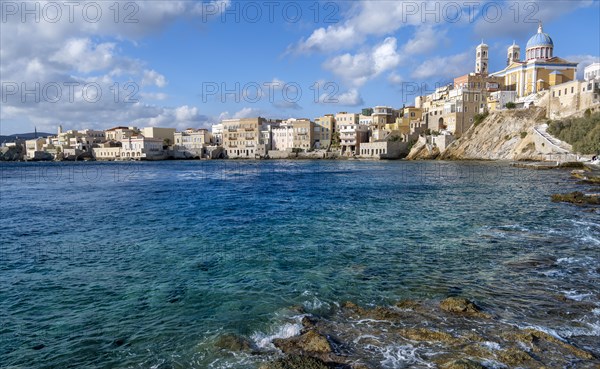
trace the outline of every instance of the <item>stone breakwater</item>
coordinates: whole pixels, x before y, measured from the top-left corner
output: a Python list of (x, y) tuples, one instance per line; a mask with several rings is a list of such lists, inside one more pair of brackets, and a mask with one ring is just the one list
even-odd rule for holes
[[(400, 368), (486, 369), (497, 368), (559, 368), (563, 367), (600, 368), (600, 359), (587, 347), (581, 347), (543, 328), (522, 326), (507, 323), (481, 308), (474, 302), (462, 297), (449, 297), (440, 302), (428, 301), (404, 300), (390, 306), (361, 307), (351, 302), (347, 302), (336, 308), (330, 317), (302, 314), (300, 334), (286, 338), (272, 338), (271, 343), (280, 353), (260, 364), (258, 369), (325, 369), (330, 368), (351, 369)], [(237, 336), (227, 335), (219, 338), (215, 344), (221, 349), (251, 352), (255, 355), (269, 354), (257, 349), (251, 341)], [(549, 314), (569, 314), (569, 310), (594, 308), (587, 303), (556, 298), (565, 305), (563, 312), (549, 311)]]

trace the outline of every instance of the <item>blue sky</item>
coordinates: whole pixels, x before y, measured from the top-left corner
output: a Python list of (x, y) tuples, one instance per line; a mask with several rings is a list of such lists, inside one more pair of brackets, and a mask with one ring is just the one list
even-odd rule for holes
[(490, 47), (490, 71), (504, 68), (506, 48), (514, 41), (524, 49), (528, 38), (536, 32), (538, 21), (543, 21), (544, 29), (554, 40), (556, 56), (581, 63), (581, 67), (600, 60), (600, 1), (438, 1), (291, 1), (244, 2), (215, 0), (202, 2), (180, 1), (120, 2), (117, 9), (113, 2), (80, 2), (69, 18), (69, 8), (62, 2), (31, 2), (25, 10), (20, 2), (3, 2), (0, 38), (2, 95), (0, 134), (9, 134), (37, 130), (54, 132), (59, 123), (66, 129), (98, 128), (105, 129), (115, 125), (186, 127), (207, 127), (223, 118), (257, 116), (276, 118), (303, 117), (314, 118), (326, 113), (353, 111), (376, 105), (400, 106), (414, 103), (415, 88), (423, 87), (425, 91), (474, 69), (474, 49), (483, 39)]

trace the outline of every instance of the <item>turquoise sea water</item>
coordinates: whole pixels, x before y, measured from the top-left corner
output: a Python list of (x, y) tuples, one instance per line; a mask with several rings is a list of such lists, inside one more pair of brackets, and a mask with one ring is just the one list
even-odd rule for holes
[[(270, 337), (297, 333), (293, 318), (299, 305), (309, 312), (322, 313), (348, 299), (363, 305), (385, 305), (404, 298), (440, 299), (452, 294), (467, 295), (508, 323), (544, 328), (599, 354), (600, 308), (600, 215), (572, 205), (550, 203), (550, 194), (579, 188), (566, 172), (517, 169), (501, 163), (311, 161), (207, 161), (141, 163), (27, 163), (1, 164), (0, 326), (0, 367), (47, 368), (254, 368), (269, 355), (243, 355), (215, 350), (213, 342), (221, 333), (232, 332), (249, 338), (266, 348)], [(592, 307), (573, 316), (554, 319), (545, 314), (559, 295)]]

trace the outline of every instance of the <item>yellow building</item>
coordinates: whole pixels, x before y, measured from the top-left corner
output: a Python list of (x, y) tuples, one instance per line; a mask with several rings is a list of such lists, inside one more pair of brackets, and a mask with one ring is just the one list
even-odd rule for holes
[(552, 86), (574, 80), (576, 75), (577, 63), (567, 61), (553, 55), (554, 44), (550, 36), (544, 32), (541, 23), (538, 28), (538, 32), (530, 38), (527, 44), (525, 58), (524, 62), (520, 60), (520, 48), (516, 45), (510, 46), (508, 50), (507, 67), (504, 69), (490, 75), (504, 78), (504, 89), (517, 92), (518, 97), (523, 97), (542, 90), (548, 90)]
[(394, 123), (388, 124), (385, 125), (385, 129), (389, 131), (400, 131), (401, 134), (407, 134), (410, 132), (411, 122), (420, 121), (422, 117), (422, 109), (412, 106), (408, 106), (400, 110), (399, 118), (398, 116)]

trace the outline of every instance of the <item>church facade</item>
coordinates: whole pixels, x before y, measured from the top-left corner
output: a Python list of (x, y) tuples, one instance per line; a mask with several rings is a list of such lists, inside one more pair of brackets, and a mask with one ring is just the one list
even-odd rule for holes
[[(491, 74), (491, 76), (504, 78), (503, 90), (516, 91), (517, 97), (523, 97), (544, 90), (548, 90), (553, 86), (575, 80), (578, 63), (570, 62), (559, 57), (554, 56), (554, 42), (548, 34), (543, 32), (543, 28), (541, 23), (538, 28), (538, 32), (529, 39), (526, 47), (525, 60), (521, 60), (521, 51), (519, 46), (513, 43), (508, 49), (507, 56), (507, 67), (500, 71)], [(487, 66), (487, 60), (482, 60), (478, 51), (477, 65)], [(483, 67), (481, 72), (486, 72)]]

